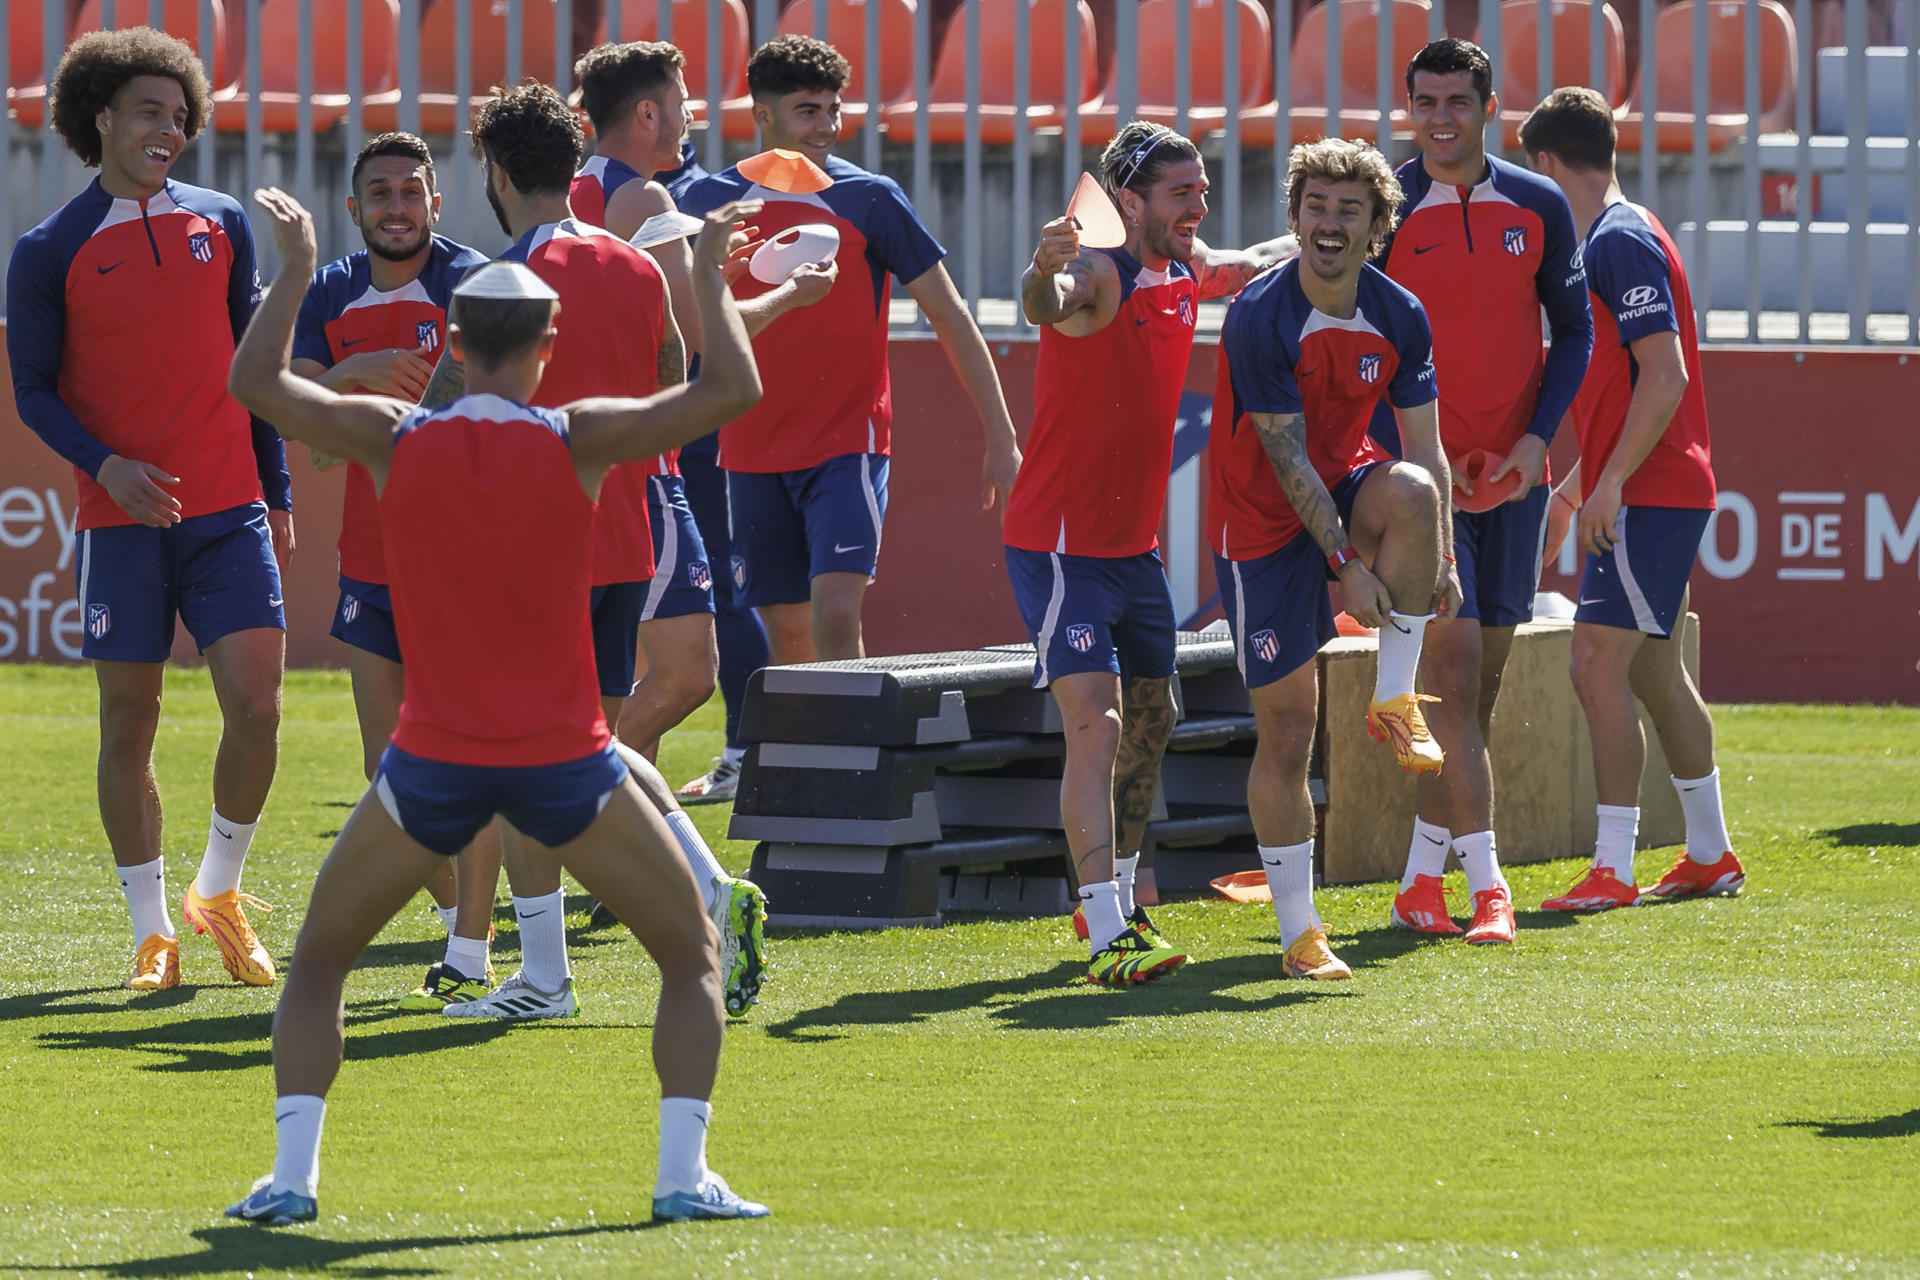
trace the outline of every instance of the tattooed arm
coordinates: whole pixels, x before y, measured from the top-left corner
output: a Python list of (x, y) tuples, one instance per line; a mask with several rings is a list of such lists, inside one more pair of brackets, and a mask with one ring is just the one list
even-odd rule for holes
[(1083, 336), (1097, 331), (1110, 321), (1117, 304), (1118, 275), (1107, 255), (1085, 250), (1079, 244), (1079, 231), (1072, 218), (1063, 217), (1045, 225), (1031, 265), (1021, 279), (1021, 301), (1026, 318), (1033, 324), (1059, 326), (1071, 336)]
[(419, 402), (422, 408), (439, 408), (452, 403), (465, 394), (466, 372), (463, 364), (448, 351), (441, 358)]
[[(1330, 561), (1353, 549), (1330, 493), (1311, 463), (1306, 449), (1304, 413), (1276, 414), (1250, 414), (1278, 480), (1304, 527)], [(1384, 586), (1363, 561), (1350, 555), (1337, 571), (1342, 586), (1345, 611), (1364, 626), (1379, 627), (1392, 607), (1391, 597)]]
[(657, 356), (656, 374), (657, 388), (661, 390), (684, 383), (687, 376), (686, 348), (670, 302), (666, 304), (665, 327)]
[(1212, 299), (1236, 295), (1258, 275), (1299, 252), (1298, 238), (1291, 233), (1237, 251), (1208, 246), (1196, 238), (1191, 265), (1195, 273), (1198, 296), (1202, 299)]

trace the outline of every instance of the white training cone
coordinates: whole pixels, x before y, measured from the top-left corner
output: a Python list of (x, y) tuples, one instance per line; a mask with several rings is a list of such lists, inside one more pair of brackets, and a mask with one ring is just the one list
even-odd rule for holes
[(749, 263), (749, 271), (754, 278), (766, 284), (776, 285), (785, 282), (802, 264), (823, 262), (836, 256), (840, 245), (840, 235), (836, 228), (828, 224), (803, 224), (785, 230), (771, 237), (752, 257)]
[(693, 235), (703, 226), (703, 220), (676, 210), (666, 210), (644, 221), (630, 239), (630, 245), (643, 250)]

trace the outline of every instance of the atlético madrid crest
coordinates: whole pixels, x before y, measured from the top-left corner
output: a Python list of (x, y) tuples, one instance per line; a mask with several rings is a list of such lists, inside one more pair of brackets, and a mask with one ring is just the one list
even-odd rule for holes
[(1370, 384), (1376, 382), (1379, 375), (1381, 364), (1381, 357), (1379, 353), (1363, 354), (1359, 359), (1358, 374), (1362, 381)]
[(204, 263), (210, 263), (213, 258), (210, 233), (190, 233), (188, 240), (189, 252), (195, 260)]
[(111, 628), (110, 612), (108, 606), (101, 604), (90, 604), (87, 610), (86, 629), (89, 635), (95, 639), (104, 638)]
[(1066, 630), (1066, 637), (1069, 644), (1076, 652), (1087, 653), (1094, 644), (1094, 629), (1088, 624), (1070, 624)]
[(1250, 644), (1254, 653), (1262, 662), (1271, 664), (1278, 657), (1278, 645), (1276, 633), (1270, 629), (1263, 629), (1250, 636)]
[(1524, 226), (1505, 228), (1503, 235), (1504, 247), (1511, 255), (1522, 256), (1526, 253), (1526, 230)]
[(439, 331), (437, 322), (429, 320), (417, 323), (416, 330), (416, 346), (429, 352), (437, 351), (439, 347)]

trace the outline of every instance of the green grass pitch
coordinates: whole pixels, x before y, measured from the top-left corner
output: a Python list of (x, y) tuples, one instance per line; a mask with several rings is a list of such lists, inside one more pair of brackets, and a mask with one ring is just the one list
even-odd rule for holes
[[(1751, 877), (1743, 897), (1565, 920), (1525, 911), (1513, 950), (1426, 943), (1385, 929), (1388, 885), (1324, 890), (1319, 902), (1356, 980), (1334, 988), (1282, 981), (1270, 909), (1205, 900), (1164, 906), (1156, 921), (1196, 957), (1175, 979), (1131, 993), (1089, 988), (1066, 921), (969, 920), (933, 931), (775, 936), (772, 980), (749, 1022), (729, 1028), (709, 1156), (739, 1190), (774, 1206), (769, 1222), (649, 1227), (657, 1091), (645, 1053), (656, 983), (632, 939), (613, 931), (573, 935), (584, 1012), (570, 1024), (500, 1028), (389, 1012), (438, 952), (438, 924), (422, 904), (391, 924), (348, 984), (348, 1061), (330, 1101), (318, 1223), (276, 1233), (227, 1222), (219, 1214), (271, 1161), (270, 991), (231, 986), (208, 939), (186, 940), (182, 988), (142, 998), (120, 989), (131, 940), (94, 811), (94, 694), (86, 671), (0, 667), (0, 862), (9, 891), (0, 929), (0, 1269), (25, 1275), (1334, 1277), (1400, 1271), (1508, 1277), (1920, 1276), (1920, 712), (1892, 709), (1721, 707), (1717, 713), (1730, 825)], [(282, 762), (245, 885), (279, 909), (255, 921), (276, 958), (288, 956), (315, 867), (360, 788), (356, 731), (344, 675), (299, 672), (288, 679)], [(199, 859), (218, 718), (203, 673), (171, 672), (158, 751), (175, 895)], [(693, 776), (717, 747), (718, 707), (708, 707), (665, 751), (670, 781)], [(1516, 898), (1525, 908), (1571, 880), (1572, 862), (1516, 868)], [(720, 843), (724, 811), (696, 819), (736, 869), (749, 849)], [(502, 972), (517, 956), (510, 909), (500, 914)], [(1642, 853), (1643, 883), (1672, 855)]]

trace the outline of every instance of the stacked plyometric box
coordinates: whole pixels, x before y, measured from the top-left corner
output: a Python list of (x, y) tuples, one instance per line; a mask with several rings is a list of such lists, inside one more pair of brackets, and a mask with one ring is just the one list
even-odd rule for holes
[[(776, 923), (873, 925), (938, 922), (943, 910), (988, 910), (1040, 914), (1069, 909), (1069, 863), (1058, 802), (1064, 745), (1052, 695), (1033, 688), (1034, 650), (1024, 646), (770, 668), (752, 676), (740, 731), (750, 742), (729, 835), (758, 841), (750, 874), (767, 892)], [(1224, 635), (1183, 632), (1178, 645), (1177, 699), (1182, 713), (1166, 757), (1142, 861), (1143, 889), (1193, 889), (1219, 874), (1258, 867), (1244, 796), (1254, 737), (1250, 704)]]

